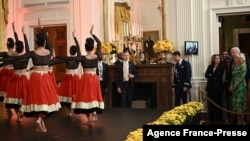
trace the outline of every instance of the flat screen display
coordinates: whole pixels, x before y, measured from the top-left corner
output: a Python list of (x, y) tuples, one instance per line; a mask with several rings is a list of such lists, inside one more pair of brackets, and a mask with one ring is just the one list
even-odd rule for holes
[(198, 41), (185, 41), (184, 44), (185, 49), (185, 53), (186, 55), (191, 54), (198, 55), (198, 50), (199, 46), (198, 45)]

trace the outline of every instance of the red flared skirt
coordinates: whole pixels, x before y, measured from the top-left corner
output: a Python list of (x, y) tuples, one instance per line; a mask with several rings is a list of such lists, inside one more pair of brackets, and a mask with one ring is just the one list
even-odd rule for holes
[(54, 86), (57, 92), (58, 92), (58, 88), (56, 79), (55, 74), (53, 71), (50, 71), (48, 72), (50, 76)]
[(6, 92), (11, 76), (14, 74), (14, 69), (10, 69), (2, 68), (0, 71), (0, 91), (2, 91)]
[(72, 96), (76, 94), (77, 89), (79, 88), (80, 78), (78, 75), (66, 74), (65, 75), (60, 86), (58, 90), (59, 100), (60, 102), (71, 103), (72, 101)]
[(8, 107), (7, 105), (21, 105), (22, 103), (23, 98), (26, 93), (26, 96), (29, 92), (29, 82), (28, 78), (24, 75), (13, 74), (10, 79), (10, 84), (7, 88), (6, 92), (6, 96), (4, 100), (5, 105), (6, 104), (7, 108), (15, 108), (13, 107)]
[(30, 87), (30, 92), (24, 95), (23, 103), (21, 107), (21, 110), (24, 112), (45, 112), (49, 113), (52, 112), (57, 111), (61, 108), (60, 101), (59, 103), (57, 92), (51, 79), (51, 77), (48, 73), (44, 73), (32, 72), (29, 80), (30, 84), (29, 89)]
[(97, 75), (95, 74), (88, 73), (84, 73), (81, 78), (79, 86), (79, 88), (76, 93), (77, 94), (73, 97), (73, 101), (71, 105), (71, 108), (76, 109), (82, 109), (83, 111), (95, 109), (96, 110), (100, 110), (104, 109), (104, 103), (102, 95), (101, 90), (99, 79)]

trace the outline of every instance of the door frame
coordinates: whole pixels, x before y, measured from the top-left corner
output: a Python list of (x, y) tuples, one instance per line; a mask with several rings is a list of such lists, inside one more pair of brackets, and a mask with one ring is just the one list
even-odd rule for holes
[(233, 45), (235, 46), (239, 46), (239, 34), (246, 33), (250, 33), (250, 28), (239, 28), (237, 29), (233, 29)]

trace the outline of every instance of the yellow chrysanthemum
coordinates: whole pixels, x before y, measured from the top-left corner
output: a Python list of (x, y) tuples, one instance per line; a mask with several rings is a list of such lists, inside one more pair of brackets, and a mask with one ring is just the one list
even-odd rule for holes
[[(163, 113), (159, 118), (152, 122), (148, 123), (148, 125), (181, 125), (190, 120), (198, 114), (203, 108), (203, 104), (199, 102), (188, 102), (190, 103), (183, 104), (168, 111), (164, 112)], [(140, 128), (136, 130), (129, 133), (129, 134), (127, 137), (126, 141), (142, 141), (143, 133), (142, 129)]]
[(113, 44), (109, 42), (103, 42), (102, 45), (101, 49), (102, 53), (107, 54), (111, 53), (112, 54), (116, 54), (118, 52), (118, 48)]
[(170, 41), (166, 40), (160, 40), (158, 41), (154, 44), (153, 49), (155, 53), (159, 53), (164, 51), (172, 53), (174, 51), (174, 47), (172, 43)]

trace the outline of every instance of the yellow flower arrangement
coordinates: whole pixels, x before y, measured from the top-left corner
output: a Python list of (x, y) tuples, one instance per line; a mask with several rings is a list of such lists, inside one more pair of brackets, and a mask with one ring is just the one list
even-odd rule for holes
[(156, 53), (164, 52), (164, 51), (172, 53), (174, 51), (174, 47), (172, 43), (170, 41), (166, 40), (160, 40), (156, 42), (153, 46), (153, 51)]
[[(203, 108), (203, 104), (199, 102), (188, 102), (190, 103), (183, 104), (170, 110), (163, 113), (159, 118), (152, 122), (148, 123), (148, 125), (181, 125), (186, 123), (198, 114), (200, 113)], [(143, 133), (142, 128), (138, 128), (137, 130), (130, 132), (125, 141), (142, 141)]]
[(102, 53), (107, 54), (116, 54), (118, 51), (118, 47), (113, 44), (114, 43), (107, 42), (103, 42), (102, 45), (101, 49)]

